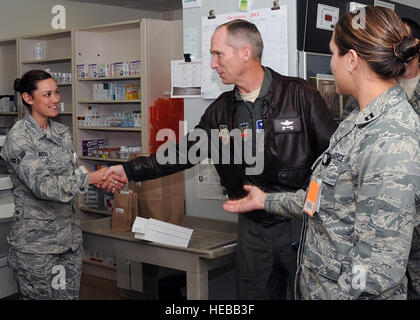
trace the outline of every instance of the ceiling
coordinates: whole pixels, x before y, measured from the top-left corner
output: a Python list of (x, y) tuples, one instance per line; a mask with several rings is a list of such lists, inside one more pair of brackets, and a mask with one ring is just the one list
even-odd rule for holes
[(66, 1), (91, 3), (116, 6), (141, 10), (150, 11), (160, 12), (172, 10), (182, 9), (182, 0), (68, 0)]

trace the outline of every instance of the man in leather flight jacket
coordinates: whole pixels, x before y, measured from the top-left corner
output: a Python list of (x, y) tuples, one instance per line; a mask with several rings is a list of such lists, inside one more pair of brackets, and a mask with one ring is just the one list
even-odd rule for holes
[[(206, 110), (199, 123), (176, 147), (177, 163), (163, 164), (156, 154), (131, 160), (122, 165), (110, 167), (107, 171), (121, 174), (125, 180), (143, 181), (169, 175), (191, 167), (198, 163), (192, 163), (184, 153), (180, 152), (180, 145), (185, 142), (187, 151), (196, 143), (188, 138), (198, 131), (205, 131), (210, 141), (211, 131), (216, 129), (219, 133), (218, 150), (223, 155), (223, 145), (229, 144), (231, 156), (234, 149), (231, 132), (240, 128), (244, 141), (250, 133), (263, 130), (264, 144), (258, 146), (253, 139), (252, 154), (263, 153), (263, 172), (256, 175), (247, 174), (248, 163), (235, 164), (232, 156), (229, 164), (214, 163), (222, 185), (226, 190), (229, 198), (239, 198), (244, 196), (243, 184), (253, 184), (268, 192), (296, 191), (307, 187), (311, 172), (311, 165), (328, 146), (330, 137), (337, 127), (323, 99), (314, 87), (302, 79), (282, 76), (271, 69), (260, 65), (263, 46), (261, 37), (257, 28), (251, 23), (241, 20), (234, 20), (218, 27), (213, 35), (211, 48), (212, 64), (225, 84), (235, 84), (234, 90), (221, 94)], [(237, 257), (236, 263), (239, 299), (293, 299), (294, 276), (296, 271), (297, 249), (301, 226), (301, 222), (297, 220), (288, 220), (262, 211), (239, 214)], [(208, 154), (210, 158), (212, 144), (208, 143)]]

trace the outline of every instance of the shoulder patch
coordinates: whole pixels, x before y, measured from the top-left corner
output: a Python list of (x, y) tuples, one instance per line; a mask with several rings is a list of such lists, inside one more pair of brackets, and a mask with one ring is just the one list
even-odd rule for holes
[(20, 163), (25, 155), (26, 154), (25, 151), (22, 151), (20, 155), (19, 155), (15, 158), (11, 158), (10, 160), (11, 162), (16, 164), (20, 164)]

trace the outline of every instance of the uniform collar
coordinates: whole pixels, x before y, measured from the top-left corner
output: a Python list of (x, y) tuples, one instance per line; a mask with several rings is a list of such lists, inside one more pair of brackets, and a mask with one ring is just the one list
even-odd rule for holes
[[(409, 103), (414, 107), (414, 105), (419, 103), (420, 101), (417, 100), (420, 100), (420, 80), (419, 80), (413, 94), (411, 98), (408, 99)], [(418, 111), (415, 107), (416, 112), (418, 112)]]
[(392, 106), (407, 98), (404, 90), (400, 84), (397, 84), (386, 91), (377, 97), (358, 113), (355, 119), (355, 125), (362, 126), (378, 118)]
[[(272, 79), (272, 75), (269, 69), (263, 66), (262, 67), (264, 70), (264, 76), (262, 84), (261, 89), (257, 98), (257, 99), (265, 96), (269, 90), (271, 85)], [(236, 101), (243, 101), (240, 94), (239, 89), (235, 85), (233, 92), (233, 100)]]
[(52, 138), (60, 135), (69, 129), (65, 126), (61, 124), (51, 120), (50, 118), (48, 119), (47, 130), (42, 129), (40, 126), (29, 113), (30, 112), (26, 112), (24, 118), (26, 122), (28, 128), (32, 133), (34, 137), (38, 140), (44, 137), (45, 136), (49, 136), (47, 137), (52, 139)]

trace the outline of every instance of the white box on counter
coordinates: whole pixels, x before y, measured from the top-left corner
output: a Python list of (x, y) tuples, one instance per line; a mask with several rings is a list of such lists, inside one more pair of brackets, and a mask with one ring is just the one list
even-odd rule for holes
[(151, 218), (147, 219), (139, 217), (137, 217), (133, 225), (132, 230), (135, 234), (135, 238), (174, 246), (187, 247), (189, 243), (193, 230), (188, 228), (183, 227)]

